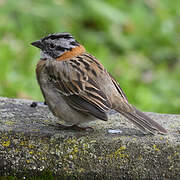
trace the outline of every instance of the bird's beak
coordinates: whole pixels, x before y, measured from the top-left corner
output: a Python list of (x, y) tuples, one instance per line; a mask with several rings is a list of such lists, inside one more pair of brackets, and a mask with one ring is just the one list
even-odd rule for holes
[(42, 49), (43, 47), (42, 41), (40, 40), (38, 40), (33, 42), (30, 44), (38, 48)]

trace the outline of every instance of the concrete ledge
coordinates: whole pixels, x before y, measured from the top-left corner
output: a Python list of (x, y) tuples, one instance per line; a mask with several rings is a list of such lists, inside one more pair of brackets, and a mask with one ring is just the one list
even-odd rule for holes
[(152, 113), (147, 113), (148, 115), (161, 124), (170, 132), (167, 136), (159, 135), (154, 136), (150, 135), (144, 135), (124, 118), (120, 115), (114, 112), (109, 112), (109, 122), (98, 121), (88, 124), (95, 128), (94, 132), (82, 132), (60, 131), (54, 126), (58, 121), (49, 111), (47, 106), (39, 105), (35, 108), (30, 107), (32, 101), (19, 99), (0, 98), (0, 176), (6, 176), (8, 175), (22, 177), (49, 172), (62, 179), (149, 179), (180, 179), (180, 115), (172, 115)]

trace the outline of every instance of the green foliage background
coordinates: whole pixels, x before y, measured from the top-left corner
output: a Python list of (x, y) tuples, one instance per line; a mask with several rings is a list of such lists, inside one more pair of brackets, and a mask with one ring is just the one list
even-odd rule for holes
[(118, 81), (125, 92), (130, 102), (145, 111), (151, 111), (165, 113), (180, 113), (180, 29), (180, 0), (175, 0), (171, 1), (167, 0), (72, 0), (0, 0), (0, 96), (23, 98), (38, 100), (43, 100), (41, 93), (36, 81), (35, 74), (35, 66), (40, 56), (39, 50), (31, 46), (30, 43), (50, 33), (57, 32), (70, 32), (86, 47), (87, 51), (95, 55)]

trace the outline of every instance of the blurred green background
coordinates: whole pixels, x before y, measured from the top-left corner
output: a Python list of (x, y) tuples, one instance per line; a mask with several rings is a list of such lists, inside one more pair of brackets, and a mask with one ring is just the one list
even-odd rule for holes
[(0, 96), (19, 98), (25, 98), (37, 100), (43, 100), (40, 90), (36, 81), (35, 72), (35, 67), (40, 55), (39, 50), (31, 46), (30, 43), (50, 33), (59, 32), (69, 32), (73, 34), (76, 39), (84, 45), (88, 51), (97, 57), (108, 70), (117, 80), (125, 92), (130, 102), (139, 108), (145, 111), (151, 111), (163, 113), (180, 113), (180, 14), (180, 0), (171, 0), (0, 0)]

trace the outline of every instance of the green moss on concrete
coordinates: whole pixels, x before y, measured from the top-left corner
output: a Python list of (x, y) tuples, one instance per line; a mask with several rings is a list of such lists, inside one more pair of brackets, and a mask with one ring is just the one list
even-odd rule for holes
[[(10, 100), (9, 105), (16, 116), (5, 117), (0, 113), (1, 124), (0, 129), (0, 175), (24, 177), (32, 177), (32, 175), (40, 175), (47, 172), (53, 175), (53, 178), (58, 177), (62, 179), (124, 179), (157, 179), (160, 177), (163, 179), (178, 179), (180, 176), (180, 147), (179, 126), (171, 126), (173, 123), (177, 125), (180, 120), (180, 116), (153, 114), (149, 114), (156, 120), (160, 119), (160, 122), (164, 124), (170, 133), (166, 136), (158, 135), (153, 136), (149, 135), (144, 135), (130, 124), (118, 114), (112, 113), (109, 117), (109, 122), (96, 121), (90, 125), (94, 128), (94, 132), (80, 132), (60, 131), (54, 126), (49, 125), (58, 122), (51, 114), (48, 110), (46, 106), (40, 106), (35, 109), (29, 107), (31, 101)], [(121, 129), (120, 133), (110, 134), (108, 129)], [(2, 106), (8, 110), (7, 103)], [(22, 109), (17, 112), (17, 106)], [(0, 111), (3, 109), (1, 105)], [(11, 124), (6, 122), (14, 122)], [(45, 120), (49, 117), (48, 121)]]
[[(79, 176), (86, 176), (87, 173), (95, 174), (100, 177), (103, 176), (117, 176), (123, 178), (127, 177), (132, 178), (162, 177), (166, 178), (179, 177), (179, 164), (178, 164), (180, 148), (179, 144), (175, 149), (174, 145), (169, 141), (168, 137), (136, 137), (136, 138), (129, 136), (116, 137), (112, 136), (111, 140), (103, 135), (101, 137), (98, 131), (84, 136), (78, 136), (74, 133), (70, 133), (66, 136), (60, 134), (55, 136), (45, 136), (43, 137), (37, 134), (33, 136), (25, 134), (4, 132), (5, 133), (0, 133), (1, 139), (0, 138), (1, 151), (5, 152), (3, 154), (5, 161), (6, 173), (11, 174), (14, 172), (20, 175), (26, 172), (30, 173), (38, 172), (42, 172), (45, 170), (49, 170), (59, 176), (63, 173), (63, 175), (70, 176), (78, 175)], [(10, 144), (6, 142), (11, 142)]]

